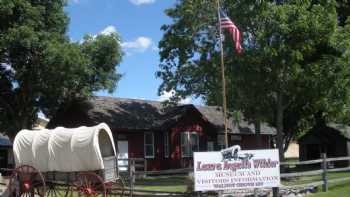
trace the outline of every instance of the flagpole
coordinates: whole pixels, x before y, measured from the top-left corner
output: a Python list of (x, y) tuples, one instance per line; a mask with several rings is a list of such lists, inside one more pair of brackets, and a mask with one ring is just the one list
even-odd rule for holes
[(228, 146), (228, 136), (227, 117), (227, 110), (226, 91), (226, 86), (225, 77), (224, 60), (223, 45), (222, 36), (222, 32), (220, 18), (220, 4), (219, 0), (217, 0), (217, 9), (219, 28), (219, 38), (220, 42), (221, 60), (221, 70), (222, 84), (222, 88), (223, 106), (224, 126), (225, 136), (225, 143), (226, 149)]

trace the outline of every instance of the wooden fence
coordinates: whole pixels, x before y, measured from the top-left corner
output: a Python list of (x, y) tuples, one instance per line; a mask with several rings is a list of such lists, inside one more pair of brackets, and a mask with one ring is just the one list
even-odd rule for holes
[[(282, 179), (287, 179), (295, 177), (301, 177), (310, 176), (321, 175), (322, 180), (304, 184), (293, 185), (289, 186), (280, 186), (283, 188), (299, 187), (314, 186), (322, 186), (322, 191), (327, 191), (328, 189), (329, 183), (335, 183), (347, 181), (350, 181), (350, 177), (345, 177), (339, 178), (329, 179), (328, 174), (330, 172), (343, 172), (350, 171), (350, 166), (348, 165), (343, 167), (337, 168), (333, 164), (340, 161), (350, 161), (350, 157), (345, 157), (327, 158), (325, 154), (322, 154), (321, 159), (311, 160), (306, 161), (284, 162), (279, 163), (282, 166), (297, 166), (314, 165), (313, 169), (309, 170), (294, 172), (284, 172), (280, 174)], [(147, 171), (147, 161), (142, 158), (131, 158), (127, 159), (120, 159), (118, 160), (125, 163), (118, 168), (126, 168), (128, 171), (123, 172), (126, 178), (127, 184), (127, 192), (129, 196), (133, 196), (134, 192), (149, 193), (152, 197), (152, 194), (162, 195), (185, 196), (200, 196), (200, 193), (188, 192), (178, 192), (156, 191), (135, 189), (135, 182), (137, 177), (153, 176), (160, 175), (187, 175), (194, 172), (192, 168), (178, 169), (167, 170), (157, 171)], [(274, 196), (278, 196), (279, 188), (274, 188)]]
[(281, 173), (281, 178), (300, 177), (309, 176), (322, 175), (322, 181), (320, 181), (304, 184), (289, 186), (290, 187), (299, 187), (311, 185), (318, 186), (322, 185), (322, 191), (327, 191), (329, 183), (335, 183), (350, 180), (350, 177), (338, 178), (334, 178), (336, 179), (329, 180), (327, 174), (330, 172), (345, 172), (350, 170), (350, 166), (348, 164), (348, 167), (334, 168), (334, 162), (345, 161), (350, 161), (350, 157), (344, 157), (328, 158), (327, 159), (326, 154), (321, 154), (321, 159), (311, 160), (306, 161), (286, 162), (281, 162), (281, 166), (287, 166), (296, 165), (294, 166), (303, 165), (316, 164), (320, 164), (321, 168), (316, 170), (312, 170), (299, 172), (285, 173)]
[[(284, 167), (294, 166), (315, 165), (319, 165), (319, 167), (315, 169), (295, 172), (281, 173), (281, 179), (286, 179), (294, 177), (300, 177), (321, 175), (323, 180), (304, 184), (293, 185), (289, 186), (282, 186), (282, 188), (302, 187), (311, 186), (322, 186), (322, 191), (327, 191), (328, 189), (329, 183), (335, 183), (347, 181), (350, 181), (350, 177), (335, 178), (330, 180), (327, 176), (329, 172), (343, 172), (350, 171), (350, 164), (348, 167), (334, 168), (334, 162), (345, 161), (350, 161), (350, 157), (345, 157), (327, 158), (326, 154), (322, 154), (320, 159), (304, 161), (285, 162), (281, 162), (279, 166), (286, 166)], [(140, 177), (159, 175), (185, 175), (193, 172), (193, 168), (177, 169), (157, 171), (147, 171), (147, 161), (142, 158), (130, 158), (128, 160), (129, 164), (128, 168), (129, 182), (129, 192), (131, 197), (134, 191), (139, 191), (134, 189), (135, 177)], [(280, 188), (273, 188), (274, 196), (278, 196), (278, 192)], [(155, 193), (159, 191), (157, 191), (146, 191)]]

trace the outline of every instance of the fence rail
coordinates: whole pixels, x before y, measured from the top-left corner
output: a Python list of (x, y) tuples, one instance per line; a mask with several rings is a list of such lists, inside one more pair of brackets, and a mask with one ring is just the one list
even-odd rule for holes
[(320, 163), (321, 165), (321, 169), (319, 170), (315, 170), (299, 172), (289, 173), (282, 173), (281, 176), (282, 178), (293, 177), (309, 176), (318, 175), (322, 175), (322, 181), (312, 182), (313, 183), (303, 184), (304, 185), (313, 185), (317, 186), (322, 185), (322, 190), (327, 192), (328, 188), (328, 184), (350, 180), (350, 177), (331, 179), (330, 181), (327, 175), (330, 172), (342, 172), (349, 171), (350, 167), (346, 167), (340, 168), (329, 169), (329, 166), (335, 167), (333, 165), (329, 165), (336, 161), (349, 161), (350, 157), (346, 157), (328, 158), (327, 157), (325, 153), (322, 154), (321, 155), (321, 159), (312, 160), (295, 162), (281, 162), (281, 165), (300, 165), (315, 164)]
[[(297, 166), (315, 164), (321, 164), (321, 168), (316, 170), (311, 170), (299, 172), (281, 173), (281, 178), (286, 178), (307, 176), (311, 176), (322, 175), (322, 181), (317, 181), (309, 183), (297, 185), (287, 186), (282, 186), (282, 188), (300, 187), (311, 186), (322, 186), (322, 191), (328, 191), (328, 183), (336, 183), (350, 180), (350, 177), (337, 178), (333, 179), (329, 179), (327, 175), (330, 172), (341, 172), (350, 171), (350, 167), (334, 168), (333, 169), (334, 165), (328, 165), (339, 161), (350, 161), (350, 157), (345, 157), (327, 158), (325, 154), (321, 154), (321, 159), (310, 160), (306, 161), (284, 162), (279, 163), (282, 166)], [(193, 168), (174, 169), (170, 170), (154, 171), (147, 171), (147, 163), (145, 159), (141, 158), (128, 158), (130, 174), (130, 188), (129, 192), (131, 197), (134, 191), (142, 191), (140, 190), (135, 190), (134, 186), (135, 180), (135, 176), (170, 175), (174, 175), (187, 174), (193, 172)], [(144, 170), (136, 170), (136, 168), (142, 169), (142, 166)], [(143, 160), (144, 165), (140, 164)], [(136, 161), (140, 163), (136, 165)], [(150, 192), (155, 192), (157, 191), (148, 191)], [(146, 189), (143, 193), (144, 192), (148, 192)], [(331, 167), (332, 169), (328, 168)]]
[[(328, 177), (328, 172), (341, 172), (350, 171), (350, 166), (346, 167), (334, 168), (331, 164), (335, 162), (344, 161), (350, 161), (350, 157), (345, 157), (327, 158), (325, 154), (322, 154), (321, 159), (310, 160), (306, 161), (284, 162), (279, 163), (282, 166), (290, 166), (295, 165), (295, 166), (315, 164), (321, 164), (321, 168), (306, 171), (298, 172), (282, 173), (280, 174), (281, 178), (301, 177), (306, 176), (310, 176), (321, 175), (323, 180), (303, 184), (287, 186), (280, 186), (283, 188), (299, 187), (312, 186), (322, 186), (322, 191), (328, 191), (328, 183), (337, 183), (346, 181), (350, 181), (350, 177), (346, 177), (330, 179)], [(193, 172), (193, 168), (174, 169), (170, 170), (154, 171), (147, 171), (147, 160), (143, 158), (130, 158), (126, 159), (118, 159), (118, 162), (125, 163), (124, 165), (119, 165), (119, 167), (125, 167), (127, 170), (127, 174), (129, 183), (128, 192), (131, 197), (134, 192), (149, 193), (159, 193), (173, 195), (179, 195), (190, 194), (188, 193), (177, 192), (155, 191), (147, 190), (135, 189), (135, 183), (136, 177), (142, 176), (165, 175), (180, 175), (187, 174)], [(2, 168), (1, 171), (10, 171), (13, 169), (8, 169)]]
[(282, 162), (279, 164), (284, 165), (299, 165), (314, 164), (321, 163), (322, 161), (322, 159), (317, 159), (315, 160), (302, 161), (288, 162)]
[(309, 176), (320, 175), (324, 172), (321, 170), (314, 170), (310, 171), (299, 172), (291, 173), (281, 173), (280, 176), (282, 178), (296, 177), (305, 176)]

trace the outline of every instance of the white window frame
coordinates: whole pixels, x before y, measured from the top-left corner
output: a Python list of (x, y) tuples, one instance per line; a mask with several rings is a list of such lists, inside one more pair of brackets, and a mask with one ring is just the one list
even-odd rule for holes
[[(199, 149), (199, 134), (196, 132), (187, 131), (185, 132), (181, 132), (180, 135), (181, 154), (182, 158), (194, 157), (193, 156), (193, 152), (198, 151)], [(197, 136), (196, 149), (197, 150), (192, 150), (191, 135), (194, 134)], [(185, 146), (189, 146), (190, 148), (190, 152), (189, 154), (185, 154), (184, 148), (183, 147)], [(187, 136), (188, 140), (188, 144), (184, 145), (185, 143), (183, 141), (183, 137), (181, 136)]]
[(170, 147), (169, 146), (169, 134), (170, 133), (166, 132), (164, 134), (164, 156), (165, 158), (169, 158)]
[(214, 141), (207, 141), (207, 151), (210, 151), (208, 152), (213, 151), (215, 150)]
[[(152, 132), (145, 132), (144, 135), (144, 157), (147, 158), (153, 158), (155, 157), (154, 144), (154, 133)], [(152, 145), (152, 155), (146, 155), (146, 146), (149, 146)], [(152, 144), (146, 144), (146, 135), (151, 135), (152, 137)]]

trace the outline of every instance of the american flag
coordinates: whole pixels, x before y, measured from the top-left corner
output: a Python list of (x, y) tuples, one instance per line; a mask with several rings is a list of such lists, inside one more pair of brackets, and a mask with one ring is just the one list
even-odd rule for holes
[(236, 26), (226, 14), (221, 10), (220, 11), (220, 21), (221, 29), (228, 29), (228, 30), (232, 36), (233, 40), (235, 44), (235, 46), (237, 53), (241, 53), (242, 49), (241, 44), (241, 35), (239, 30)]

